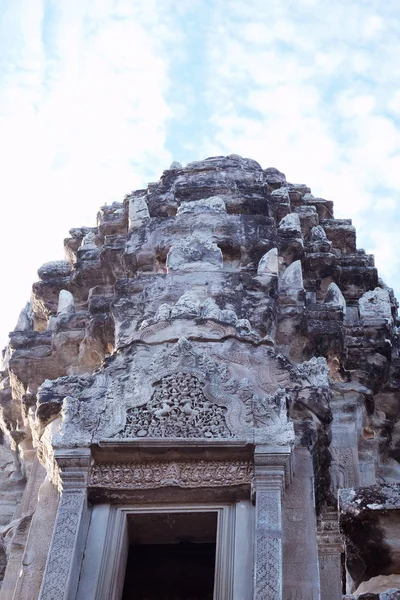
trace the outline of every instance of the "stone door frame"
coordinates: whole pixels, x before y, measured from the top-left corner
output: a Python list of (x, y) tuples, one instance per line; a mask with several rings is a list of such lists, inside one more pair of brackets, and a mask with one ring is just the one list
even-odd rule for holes
[[(128, 548), (127, 522), (129, 515), (155, 513), (159, 514), (209, 512), (217, 513), (216, 563), (215, 570), (214, 595), (215, 600), (233, 600), (240, 597), (234, 590), (235, 583), (234, 576), (236, 569), (240, 572), (242, 577), (247, 578), (247, 587), (251, 587), (252, 574), (245, 572), (249, 562), (248, 553), (252, 551), (252, 535), (247, 541), (247, 548), (243, 547), (243, 532), (240, 532), (240, 525), (245, 528), (247, 522), (252, 520), (251, 507), (242, 502), (240, 507), (245, 515), (237, 515), (236, 504), (200, 504), (137, 506), (121, 506), (99, 505), (93, 510), (77, 597), (77, 600), (102, 600), (106, 598), (113, 600), (121, 600), (123, 589)], [(252, 597), (248, 596), (241, 596), (242, 600)]]
[[(228, 543), (230, 529), (225, 525), (236, 501), (255, 502), (253, 525), (249, 534), (253, 539), (253, 583), (232, 568), (232, 557), (219, 571), (230, 578), (234, 589), (240, 589), (240, 595), (226, 595), (217, 584), (215, 600), (282, 600), (282, 499), (285, 487), (291, 480), (291, 447), (281, 446), (277, 447), (236, 442), (214, 444), (209, 441), (198, 441), (187, 444), (173, 440), (157, 441), (156, 445), (135, 441), (119, 442), (108, 440), (101, 447), (54, 450), (54, 464), (49, 469), (61, 492), (61, 496), (40, 594), (38, 600), (93, 600), (111, 596), (93, 594), (100, 580), (100, 590), (112, 590), (114, 600), (121, 600), (123, 582), (122, 573), (123, 557), (127, 555), (127, 530), (125, 526), (128, 513), (137, 510), (148, 512), (151, 506), (160, 511), (162, 505), (183, 511), (184, 506), (196, 504), (192, 499), (197, 496), (203, 510), (223, 509), (220, 546), (231, 556), (241, 550), (233, 542)], [(96, 585), (91, 585), (92, 595), (81, 596), (82, 585), (79, 581), (80, 576), (84, 577), (83, 560), (87, 543), (105, 544), (106, 551), (92, 568), (97, 572)], [(175, 474), (166, 488), (162, 479), (152, 481), (151, 473), (159, 473), (159, 464), (173, 465)], [(95, 499), (95, 507), (91, 509), (88, 502), (95, 477), (101, 465), (103, 469), (100, 483), (96, 492), (104, 495)], [(102, 513), (102, 525), (88, 534), (90, 519)], [(178, 501), (181, 491), (190, 494), (187, 501)], [(117, 563), (110, 567), (110, 551), (117, 557)], [(195, 477), (188, 477), (188, 464), (193, 466)], [(140, 482), (136, 477), (137, 465), (142, 465)], [(150, 482), (145, 472), (148, 465), (151, 465)], [(243, 522), (249, 527), (246, 517)]]

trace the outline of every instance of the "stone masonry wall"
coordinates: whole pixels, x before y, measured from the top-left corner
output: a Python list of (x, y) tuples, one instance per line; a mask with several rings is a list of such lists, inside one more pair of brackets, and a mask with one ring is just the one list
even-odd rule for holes
[[(189, 320), (194, 319), (199, 327), (209, 321), (224, 327), (228, 337), (250, 340), (256, 346), (269, 346), (294, 373), (304, 361), (322, 359), (329, 369), (329, 390), (314, 380), (304, 393), (292, 385), (289, 415), (294, 424), (297, 448), (306, 448), (312, 456), (321, 557), (330, 543), (340, 553), (345, 551), (346, 574), (338, 572), (343, 593), (365, 593), (358, 598), (376, 598), (389, 587), (400, 588), (400, 402), (400, 363), (397, 327), (397, 303), (392, 292), (378, 276), (373, 257), (356, 247), (356, 233), (350, 219), (334, 219), (332, 201), (312, 196), (309, 186), (287, 182), (284, 174), (274, 168), (263, 169), (256, 161), (233, 155), (190, 163), (184, 167), (174, 162), (158, 181), (127, 195), (123, 201), (100, 207), (96, 227), (74, 228), (64, 242), (66, 261), (48, 262), (38, 270), (39, 281), (33, 284), (31, 300), (22, 312), (3, 355), (0, 377), (0, 581), (16, 542), (23, 548), (34, 509), (22, 514), (18, 507), (46, 425), (59, 416), (65, 394), (63, 383), (81, 390), (90, 384), (90, 375), (144, 335), (156, 335), (158, 324), (168, 322), (169, 340), (177, 342), (179, 328), (190, 341)], [(327, 522), (339, 524), (333, 544)], [(340, 489), (347, 490), (341, 501), (339, 519), (337, 498)]]

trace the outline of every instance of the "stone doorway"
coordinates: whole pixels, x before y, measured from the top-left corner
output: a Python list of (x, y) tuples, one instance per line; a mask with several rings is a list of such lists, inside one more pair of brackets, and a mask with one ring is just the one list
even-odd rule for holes
[[(163, 579), (162, 569), (156, 571), (163, 558), (156, 554), (158, 545), (175, 550), (175, 565), (182, 565), (184, 558), (178, 553), (186, 547), (188, 562), (184, 571), (205, 581), (204, 570), (208, 571), (208, 588), (196, 591), (197, 595), (188, 596), (187, 600), (196, 600), (201, 592), (206, 600), (212, 590), (212, 600), (253, 600), (255, 509), (250, 500), (239, 500), (229, 503), (205, 503), (157, 504), (143, 503), (143, 498), (141, 503), (132, 503), (128, 505), (95, 504), (92, 510), (76, 600), (138, 600), (131, 588), (134, 566), (138, 567), (138, 553), (153, 552), (147, 563), (148, 580)], [(158, 588), (156, 596), (143, 596), (149, 590), (142, 590), (142, 596), (149, 600), (165, 600), (167, 590)], [(202, 490), (196, 490), (197, 495), (201, 497)], [(190, 566), (189, 561), (195, 562), (195, 566)], [(130, 553), (133, 558), (128, 562)]]
[(214, 600), (214, 590), (217, 528), (217, 512), (166, 512), (164, 513), (151, 513), (131, 514), (128, 518), (128, 531), (129, 547), (122, 600)]

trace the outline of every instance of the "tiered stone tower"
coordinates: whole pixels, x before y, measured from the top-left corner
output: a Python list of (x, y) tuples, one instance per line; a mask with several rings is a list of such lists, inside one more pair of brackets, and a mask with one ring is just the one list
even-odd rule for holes
[[(73, 229), (65, 242), (66, 260), (43, 264), (28, 303), (4, 353), (0, 394), (2, 442), (0, 449), (0, 532), (1, 600), (55, 600), (156, 599), (162, 598), (209, 600), (337, 600), (345, 598), (400, 599), (400, 374), (394, 293), (378, 277), (373, 258), (357, 247), (352, 221), (334, 219), (332, 202), (313, 196), (305, 184), (290, 184), (276, 168), (262, 169), (256, 161), (233, 155), (188, 164), (185, 168), (174, 162), (158, 181), (99, 211), (97, 226)], [(211, 588), (195, 560), (192, 574), (198, 588), (188, 592), (179, 578), (180, 558), (164, 574), (154, 553), (167, 544), (171, 555), (184, 541), (189, 548), (213, 547)]]

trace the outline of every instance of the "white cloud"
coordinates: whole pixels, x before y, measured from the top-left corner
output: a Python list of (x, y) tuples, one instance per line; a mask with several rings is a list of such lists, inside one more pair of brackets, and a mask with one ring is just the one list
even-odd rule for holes
[(400, 292), (400, 265), (390, 253), (388, 243), (395, 241), (400, 191), (400, 61), (400, 25), (397, 1), (362, 0), (327, 3), (322, 0), (228, 0), (193, 0), (177, 3), (170, 0), (30, 0), (5, 0), (0, 8), (0, 141), (2, 221), (1, 251), (3, 286), (11, 290), (0, 298), (0, 313), (9, 315), (7, 328), (11, 328), (40, 263), (62, 256), (62, 240), (69, 227), (92, 223), (100, 204), (120, 198), (128, 191), (156, 179), (172, 159), (193, 160), (212, 155), (235, 152), (255, 158), (264, 166), (275, 166), (286, 172), (289, 179), (308, 183), (316, 194), (335, 200), (335, 216), (355, 218), (360, 246), (375, 251), (384, 278)]
[(363, 26), (363, 34), (368, 38), (373, 38), (380, 34), (385, 28), (382, 18), (375, 14), (368, 16)]
[[(0, 159), (2, 167), (0, 194), (2, 201), (2, 235), (0, 241), (3, 286), (6, 291), (0, 299), (0, 310), (8, 330), (12, 328), (24, 296), (29, 298), (29, 288), (41, 263), (62, 257), (62, 241), (70, 227), (93, 223), (100, 204), (122, 198), (125, 193), (155, 178), (172, 160), (166, 145), (166, 128), (172, 115), (167, 99), (170, 83), (169, 68), (174, 52), (174, 28), (168, 11), (173, 3), (144, 1), (128, 2), (76, 0), (66, 3), (33, 1), (29, 3), (12, 0), (2, 7), (2, 26), (0, 92)], [(0, 335), (4, 341), (5, 330), (1, 330)]]
[(347, 93), (344, 93), (338, 96), (337, 105), (338, 111), (340, 111), (344, 118), (352, 118), (360, 116), (364, 117), (370, 115), (373, 111), (376, 105), (376, 101), (373, 95), (369, 94), (359, 94), (351, 96)]
[(384, 274), (383, 278), (386, 284), (393, 288), (393, 281), (396, 277), (400, 269), (400, 256), (392, 250), (398, 245), (398, 231), (373, 231), (371, 234), (372, 242), (370, 250), (375, 256), (377, 262), (381, 266), (381, 270)]
[(400, 116), (400, 89), (392, 92), (388, 99), (387, 106), (389, 111), (393, 113), (394, 113), (395, 116)]
[[(231, 14), (224, 31), (215, 36), (210, 33), (212, 51), (209, 58), (210, 76), (209, 96), (213, 102), (213, 119), (214, 131), (205, 144), (206, 151), (215, 153), (238, 152), (255, 158), (265, 166), (273, 165), (285, 171), (290, 180), (301, 180), (309, 184), (315, 193), (335, 200), (336, 216), (355, 218), (355, 223), (368, 223), (366, 232), (358, 231), (361, 246), (370, 243), (368, 250), (376, 252), (378, 265), (386, 278), (393, 277), (392, 285), (400, 292), (400, 264), (390, 259), (385, 231), (398, 217), (392, 206), (399, 207), (400, 181), (400, 124), (392, 118), (400, 114), (397, 72), (400, 47), (397, 2), (382, 3), (361, 1), (350, 4), (344, 0), (328, 5), (321, 0), (295, 3), (256, 1), (246, 3), (238, 1), (230, 3)], [(380, 232), (373, 237), (369, 234), (374, 225), (363, 218), (381, 195), (385, 200), (380, 205)], [(224, 11), (224, 2), (219, 2), (220, 17)], [(394, 242), (394, 233), (387, 238)]]

